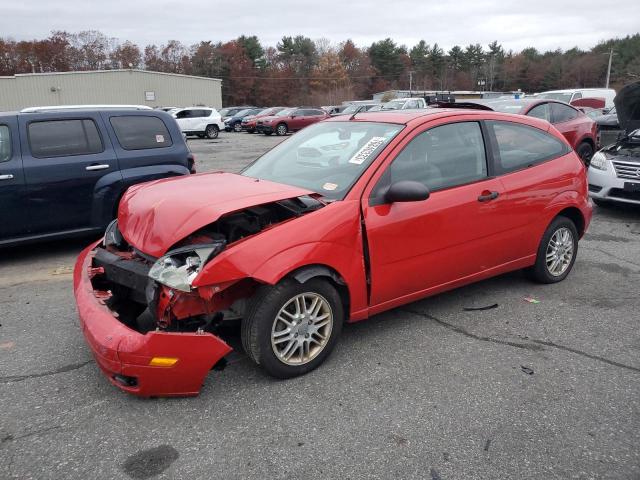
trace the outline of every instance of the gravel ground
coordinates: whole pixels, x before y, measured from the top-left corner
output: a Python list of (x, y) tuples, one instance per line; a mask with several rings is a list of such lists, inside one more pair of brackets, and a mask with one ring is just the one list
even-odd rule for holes
[[(549, 287), (530, 283), (518, 271), (399, 308), (346, 328), (336, 350), (322, 367), (303, 377), (281, 382), (265, 376), (242, 352), (233, 354), (231, 363), (223, 372), (211, 372), (198, 398), (144, 400), (122, 393), (110, 385), (98, 370), (79, 330), (72, 292), (71, 270), (75, 256), (89, 240), (49, 243), (0, 251), (0, 479), (216, 478), (229, 479), (299, 478), (534, 479), (640, 479), (640, 295), (640, 208), (595, 209), (593, 223), (581, 245), (575, 268), (566, 281)], [(215, 140), (189, 140), (199, 171), (216, 170), (236, 171), (282, 139), (275, 137), (228, 133)], [(496, 304), (497, 309), (469, 312), (463, 308)], [(238, 326), (230, 326), (230, 336), (239, 338)], [(525, 302), (525, 297), (536, 298), (540, 303)]]

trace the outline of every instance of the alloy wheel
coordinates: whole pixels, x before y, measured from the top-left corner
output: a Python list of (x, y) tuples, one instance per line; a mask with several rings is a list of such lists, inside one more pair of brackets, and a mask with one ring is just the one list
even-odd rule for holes
[(555, 231), (551, 237), (547, 246), (545, 259), (548, 272), (553, 276), (557, 277), (562, 275), (570, 265), (574, 254), (574, 241), (572, 232), (567, 227), (562, 227)]

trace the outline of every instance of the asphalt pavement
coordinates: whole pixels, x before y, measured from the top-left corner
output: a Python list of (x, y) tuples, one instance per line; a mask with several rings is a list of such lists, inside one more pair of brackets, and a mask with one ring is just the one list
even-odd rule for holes
[[(557, 285), (534, 285), (518, 271), (402, 307), (347, 327), (331, 357), (317, 371), (285, 382), (265, 376), (241, 351), (233, 353), (227, 369), (210, 372), (199, 397), (182, 399), (140, 399), (118, 391), (101, 375), (80, 333), (72, 291), (71, 269), (76, 255), (91, 239), (46, 243), (0, 251), (0, 479), (267, 479), (329, 478), (344, 479), (639, 479), (640, 470), (640, 207), (596, 208), (591, 228), (580, 244), (577, 261), (569, 278)], [(189, 140), (199, 171), (215, 170), (236, 171), (282, 139), (272, 136), (224, 133), (217, 140)], [(238, 340), (239, 326), (231, 325), (228, 334)]]

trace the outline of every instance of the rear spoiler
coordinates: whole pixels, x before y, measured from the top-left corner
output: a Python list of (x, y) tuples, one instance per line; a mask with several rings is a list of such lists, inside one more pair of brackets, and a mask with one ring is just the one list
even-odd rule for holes
[(431, 107), (446, 108), (472, 109), (480, 110), (484, 110), (493, 111), (490, 107), (481, 104), (470, 102), (436, 102), (430, 105)]

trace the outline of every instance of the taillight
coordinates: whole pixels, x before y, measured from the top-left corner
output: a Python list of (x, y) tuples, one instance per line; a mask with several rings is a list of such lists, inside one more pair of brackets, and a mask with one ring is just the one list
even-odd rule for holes
[(189, 170), (191, 174), (195, 174), (196, 173), (195, 162), (195, 157), (193, 153), (189, 153), (187, 156), (187, 162)]

